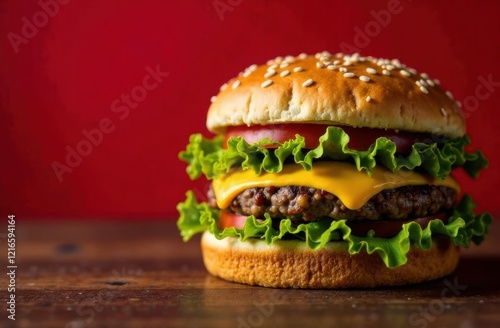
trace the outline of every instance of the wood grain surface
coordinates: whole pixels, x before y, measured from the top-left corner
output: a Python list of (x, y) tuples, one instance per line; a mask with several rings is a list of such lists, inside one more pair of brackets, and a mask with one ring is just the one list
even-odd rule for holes
[(6, 225), (2, 224), (0, 234), (1, 262), (0, 295), (2, 307), (0, 327), (283, 327), (500, 327), (500, 225), (495, 223), (484, 245), (462, 251), (462, 258), (458, 269), (451, 276), (432, 282), (408, 287), (358, 290), (302, 290), (261, 288), (227, 282), (211, 276), (206, 272), (202, 262), (198, 237), (186, 244), (182, 241), (173, 222), (75, 220), (57, 221), (23, 221), (18, 218), (16, 229), (16, 321), (7, 320), (6, 302), (8, 295)]

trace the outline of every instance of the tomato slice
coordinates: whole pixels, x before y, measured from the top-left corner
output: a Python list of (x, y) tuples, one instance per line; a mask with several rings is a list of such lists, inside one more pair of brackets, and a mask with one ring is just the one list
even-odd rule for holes
[(223, 229), (228, 228), (234, 227), (242, 230), (247, 219), (247, 216), (236, 214), (230, 212), (225, 210), (221, 210), (220, 212), (219, 221), (219, 227)]
[[(372, 229), (375, 233), (376, 237), (390, 238), (398, 234), (401, 230), (403, 223), (416, 222), (423, 228), (427, 227), (429, 222), (434, 219), (439, 219), (446, 222), (446, 217), (444, 213), (436, 215), (420, 218), (409, 220), (385, 220), (373, 221), (369, 220), (353, 221), (348, 221), (348, 225), (351, 229), (353, 235), (363, 237)], [(243, 229), (245, 223), (247, 219), (247, 216), (232, 213), (223, 209), (220, 213), (219, 222), (219, 227), (223, 229), (233, 227)]]
[[(232, 137), (242, 136), (249, 144), (257, 142), (267, 137), (273, 141), (282, 143), (291, 139), (295, 139), (297, 133), (305, 138), (305, 145), (307, 149), (317, 148), (319, 137), (325, 133), (327, 126), (319, 124), (275, 124), (273, 125), (236, 126), (227, 128), (225, 136), (224, 145), (225, 147), (229, 138)], [(357, 150), (366, 150), (379, 137), (386, 137), (396, 143), (398, 153), (409, 153), (413, 144), (417, 142), (424, 142), (428, 143), (432, 141), (431, 134), (369, 128), (357, 128), (346, 126), (341, 127), (350, 137), (349, 148)], [(273, 148), (273, 145), (269, 145), (268, 148)]]

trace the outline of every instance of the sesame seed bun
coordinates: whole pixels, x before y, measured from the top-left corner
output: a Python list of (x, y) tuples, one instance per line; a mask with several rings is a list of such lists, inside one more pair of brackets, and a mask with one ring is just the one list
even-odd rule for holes
[(253, 65), (221, 87), (220, 93), (212, 99), (212, 103), (207, 116), (207, 128), (215, 133), (224, 133), (226, 126), (259, 125), (290, 123), (311, 123), (389, 129), (438, 134), (454, 138), (465, 134), (465, 120), (460, 108), (460, 103), (456, 102), (450, 92), (443, 90), (439, 85), (439, 81), (431, 79), (424, 73), (419, 73), (395, 60), (380, 59), (355, 55), (350, 56), (342, 54), (332, 55), (324, 51), (314, 56), (300, 55), (296, 57), (276, 58), (261, 66)]
[(363, 253), (351, 256), (347, 251), (347, 242), (331, 242), (321, 249), (317, 250), (308, 249), (303, 242), (292, 240), (281, 240), (272, 245), (266, 245), (264, 241), (256, 239), (249, 239), (243, 242), (233, 237), (217, 240), (210, 232), (205, 232), (202, 237), (201, 244), (205, 266), (210, 273), (230, 281), (252, 285), (281, 288), (312, 288), (316, 289), (331, 288), (362, 288), (388, 286), (395, 286), (418, 283), (433, 280), (447, 275), (453, 272), (458, 264), (459, 256), (458, 247), (454, 246), (447, 237), (434, 238), (432, 248), (426, 251), (412, 246), (408, 255), (408, 261), (405, 265), (392, 269), (387, 268), (378, 255)]

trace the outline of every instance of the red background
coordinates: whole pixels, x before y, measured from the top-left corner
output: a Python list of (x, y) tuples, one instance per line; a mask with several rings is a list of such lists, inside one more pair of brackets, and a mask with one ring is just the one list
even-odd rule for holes
[[(44, 22), (40, 3), (55, 3), (55, 0), (30, 1), (8, 0), (0, 2), (0, 117), (1, 175), (0, 210), (27, 217), (176, 217), (175, 204), (184, 199), (185, 190), (194, 188), (202, 195), (206, 182), (190, 182), (184, 171), (186, 166), (177, 160), (177, 153), (184, 148), (191, 133), (201, 131), (208, 135), (204, 120), (210, 97), (216, 94), (220, 85), (249, 65), (282, 55), (347, 50), (340, 45), (358, 46), (362, 54), (397, 59), (436, 78), (460, 100), (475, 96), (480, 76), (500, 83), (499, 57), (500, 6), (498, 1), (469, 2), (453, 1), (267, 1), (243, 0), (173, 1), (115, 0), (59, 1), (68, 3), (51, 7), (53, 17)], [(466, 105), (468, 129), (474, 145), (481, 148), (490, 159), (490, 167), (477, 182), (459, 174), (464, 190), (473, 194), (482, 209), (498, 214), (500, 207), (496, 189), (499, 182), (499, 110), (500, 88), (496, 86), (487, 92), (483, 89), (476, 109)], [(98, 128), (101, 119), (109, 119), (114, 127), (71, 172), (63, 173), (60, 183), (51, 165), (56, 161), (64, 165), (68, 146), (74, 149), (86, 138), (81, 131)], [(147, 65), (153, 69), (157, 67), (167, 74), (123, 120), (111, 109), (114, 101), (143, 83)], [(14, 47), (9, 38), (14, 34), (23, 37), (23, 25), (38, 19), (38, 31)], [(380, 24), (374, 17), (394, 4), (397, 11)]]

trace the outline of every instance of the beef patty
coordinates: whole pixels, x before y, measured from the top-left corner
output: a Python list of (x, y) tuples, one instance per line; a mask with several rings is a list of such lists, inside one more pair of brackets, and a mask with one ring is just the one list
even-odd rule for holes
[[(368, 200), (364, 206), (357, 210), (348, 209), (337, 196), (319, 189), (299, 186), (251, 188), (239, 194), (231, 203), (229, 209), (235, 213), (245, 215), (254, 215), (261, 218), (266, 212), (273, 218), (290, 218), (293, 222), (315, 221), (325, 217), (337, 219), (355, 220), (410, 219), (423, 217), (451, 210), (455, 205), (457, 194), (455, 190), (447, 187), (427, 185), (417, 185), (383, 190)], [(211, 187), (208, 192), (209, 206), (217, 207), (214, 193)]]

